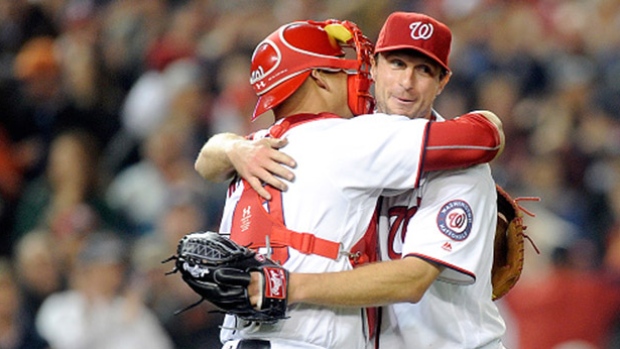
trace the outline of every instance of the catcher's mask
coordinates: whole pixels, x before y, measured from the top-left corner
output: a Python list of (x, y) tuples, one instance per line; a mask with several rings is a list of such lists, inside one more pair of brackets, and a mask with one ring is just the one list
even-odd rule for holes
[[(343, 71), (348, 74), (348, 106), (354, 115), (371, 113), (374, 107), (374, 100), (370, 92), (372, 80), (370, 74), (371, 57), (374, 47), (368, 38), (364, 36), (356, 24), (348, 21), (328, 20), (323, 22), (309, 21), (297, 21), (282, 26), (270, 35), (257, 46), (252, 57), (250, 82), (259, 99), (252, 117), (252, 122), (261, 115), (277, 106), (296, 91), (310, 74), (313, 69), (322, 69), (330, 71)], [(354, 49), (356, 57), (346, 58), (346, 48)]]

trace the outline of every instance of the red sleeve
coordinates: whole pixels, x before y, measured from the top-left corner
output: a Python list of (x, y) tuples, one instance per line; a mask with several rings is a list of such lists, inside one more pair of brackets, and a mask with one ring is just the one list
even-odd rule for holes
[(432, 171), (462, 168), (477, 164), (488, 162), (494, 159), (500, 149), (500, 138), (497, 128), (481, 114), (469, 113), (458, 118), (442, 122), (433, 122), (429, 123), (423, 166), (423, 171)]

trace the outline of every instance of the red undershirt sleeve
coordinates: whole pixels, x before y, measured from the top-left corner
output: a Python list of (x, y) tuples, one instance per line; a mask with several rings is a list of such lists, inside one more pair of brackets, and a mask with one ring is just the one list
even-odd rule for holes
[(480, 114), (470, 113), (457, 118), (443, 122), (430, 122), (426, 142), (426, 151), (424, 156), (423, 171), (429, 171), (455, 169), (488, 162), (494, 159), (500, 149), (500, 138), (497, 128), (488, 120)]

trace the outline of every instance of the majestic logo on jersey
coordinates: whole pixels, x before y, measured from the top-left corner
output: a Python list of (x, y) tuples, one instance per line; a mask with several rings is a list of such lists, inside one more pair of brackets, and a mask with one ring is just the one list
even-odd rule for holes
[(459, 200), (455, 200), (447, 203), (441, 208), (437, 217), (437, 224), (440, 231), (447, 236), (454, 240), (459, 241), (465, 240), (469, 235), (471, 231), (473, 219), (473, 214), (470, 206), (465, 201)]
[(410, 24), (409, 28), (411, 29), (411, 35), (412, 39), (417, 40), (428, 40), (432, 35), (434, 31), (434, 26), (430, 23), (425, 23), (418, 21)]

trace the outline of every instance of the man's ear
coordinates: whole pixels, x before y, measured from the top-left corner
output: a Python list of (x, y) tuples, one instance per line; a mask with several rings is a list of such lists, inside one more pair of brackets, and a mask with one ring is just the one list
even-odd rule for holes
[(451, 72), (447, 72), (446, 74), (440, 82), (439, 84), (439, 88), (436, 94), (438, 96), (439, 96), (449, 81), (451, 76)]
[(323, 71), (322, 71), (318, 69), (313, 69), (311, 72), (310, 76), (320, 88), (325, 89), (329, 91), (329, 84), (328, 84), (326, 79), (325, 79)]

